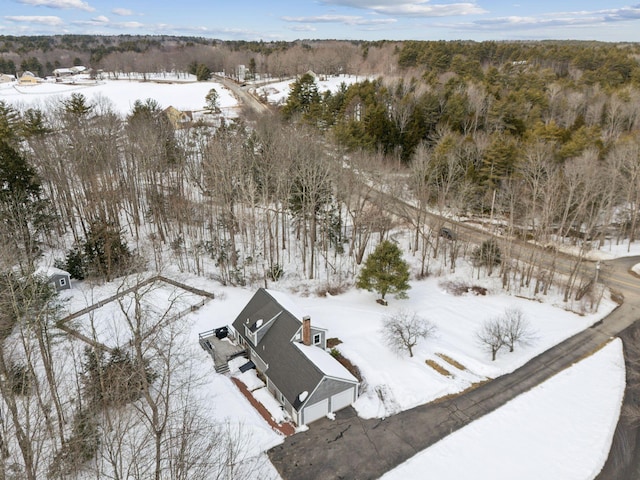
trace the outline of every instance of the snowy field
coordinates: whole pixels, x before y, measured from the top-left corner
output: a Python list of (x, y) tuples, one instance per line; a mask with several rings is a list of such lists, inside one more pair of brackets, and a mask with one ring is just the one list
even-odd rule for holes
[(201, 110), (205, 108), (205, 96), (213, 87), (219, 94), (219, 105), (224, 115), (230, 118), (237, 117), (237, 111), (238, 102), (231, 92), (220, 84), (212, 81), (187, 83), (183, 82), (169, 83), (160, 83), (120, 79), (122, 80), (102, 80), (95, 84), (83, 84), (71, 85), (56, 83), (45, 83), (29, 86), (20, 86), (15, 83), (7, 84), (0, 84), (0, 101), (4, 100), (18, 109), (23, 108), (36, 107), (45, 109), (49, 105), (56, 105), (62, 100), (69, 98), (72, 93), (80, 93), (86, 96), (89, 101), (94, 102), (101, 100), (111, 103), (115, 111), (124, 116), (130, 113), (136, 100), (154, 99), (164, 108), (171, 106), (183, 111)]
[(542, 479), (585, 480), (595, 478), (605, 463), (611, 444), (624, 393), (625, 372), (621, 341), (616, 339), (597, 353), (562, 372), (530, 391), (521, 395), (497, 410), (468, 425), (415, 456), (383, 476), (381, 480), (397, 480), (425, 478), (424, 472), (429, 472), (428, 477), (440, 480), (537, 480)]
[[(266, 96), (269, 103), (277, 105), (284, 104), (289, 96), (291, 85), (296, 79), (290, 79), (284, 81), (272, 83), (256, 88), (256, 94), (260, 97)], [(333, 93), (338, 91), (343, 83), (348, 86), (354, 83), (361, 82), (367, 79), (367, 77), (352, 75), (342, 75), (336, 76), (322, 76), (316, 79), (316, 84), (318, 88), (318, 92), (321, 94), (327, 90)]]

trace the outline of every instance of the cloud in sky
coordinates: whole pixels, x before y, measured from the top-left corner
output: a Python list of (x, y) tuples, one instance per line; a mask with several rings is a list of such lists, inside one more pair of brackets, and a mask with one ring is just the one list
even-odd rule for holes
[(374, 12), (389, 15), (398, 15), (414, 17), (432, 17), (455, 16), (478, 14), (484, 14), (486, 11), (474, 3), (465, 3), (433, 4), (428, 0), (321, 0), (322, 3), (370, 10)]
[(458, 25), (458, 27), (469, 30), (508, 29), (536, 28), (553, 27), (566, 27), (595, 26), (625, 21), (640, 19), (640, 5), (632, 6), (614, 9), (607, 9), (592, 11), (558, 12), (533, 16), (506, 16), (487, 19), (480, 19), (473, 22)]
[(124, 8), (113, 8), (111, 12), (116, 15), (121, 16), (132, 16), (135, 14), (132, 10)]
[(104, 16), (100, 16), (87, 20), (79, 20), (70, 22), (75, 25), (95, 26), (99, 26), (113, 29), (139, 29), (147, 27), (152, 27), (139, 22), (132, 21), (124, 22), (115, 22), (111, 21), (108, 17)]
[(24, 23), (29, 23), (42, 25), (53, 26), (60, 26), (64, 24), (63, 20), (59, 17), (55, 16), (5, 16), (4, 18), (8, 20), (13, 22)]
[(291, 17), (287, 16), (281, 17), (282, 21), (297, 23), (339, 23), (347, 25), (375, 25), (395, 23), (396, 19), (386, 18), (367, 19), (360, 16), (336, 15), (321, 15), (319, 16), (297, 17)]
[(288, 27), (289, 30), (299, 32), (313, 32), (317, 31), (316, 27), (314, 27), (311, 25), (291, 25), (293, 26)]
[(42, 6), (50, 8), (63, 9), (78, 9), (86, 11), (92, 11), (96, 10), (87, 3), (80, 0), (17, 0), (23, 4), (37, 6)]

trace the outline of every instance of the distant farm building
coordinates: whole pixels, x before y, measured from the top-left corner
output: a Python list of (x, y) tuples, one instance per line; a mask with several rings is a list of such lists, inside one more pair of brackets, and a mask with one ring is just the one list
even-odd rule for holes
[(41, 81), (33, 73), (29, 71), (24, 71), (26, 72), (23, 72), (19, 79), (19, 84), (22, 85), (35, 85), (39, 83)]
[(184, 128), (189, 125), (193, 122), (193, 112), (189, 111), (182, 111), (172, 106), (169, 106), (162, 111), (167, 117), (173, 126), (173, 127), (177, 129)]

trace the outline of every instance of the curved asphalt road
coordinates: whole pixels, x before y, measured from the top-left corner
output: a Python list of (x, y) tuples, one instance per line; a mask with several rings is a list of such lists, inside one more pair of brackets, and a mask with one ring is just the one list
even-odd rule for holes
[(483, 384), (458, 396), (417, 407), (385, 419), (366, 420), (358, 418), (352, 407), (338, 412), (334, 421), (323, 419), (313, 423), (309, 430), (287, 438), (283, 444), (273, 448), (268, 453), (272, 462), (285, 480), (328, 479), (374, 479), (458, 429), (503, 405), (510, 400), (534, 387), (598, 349), (640, 318), (640, 279), (627, 272), (631, 265), (640, 262), (640, 256), (607, 262), (602, 267), (601, 280), (612, 285), (624, 295), (625, 302), (601, 322), (539, 355), (514, 372)]
[(234, 93), (238, 100), (253, 111), (259, 114), (268, 114), (272, 113), (270, 107), (262, 102), (245, 88), (228, 78), (214, 74), (213, 77)]

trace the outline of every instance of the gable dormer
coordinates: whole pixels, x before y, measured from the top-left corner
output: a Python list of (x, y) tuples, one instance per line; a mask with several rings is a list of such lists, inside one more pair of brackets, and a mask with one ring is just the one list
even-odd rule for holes
[(245, 336), (249, 339), (251, 343), (255, 346), (259, 345), (261, 340), (271, 327), (282, 312), (280, 312), (266, 322), (264, 319), (259, 319), (252, 323), (249, 318), (245, 323)]

